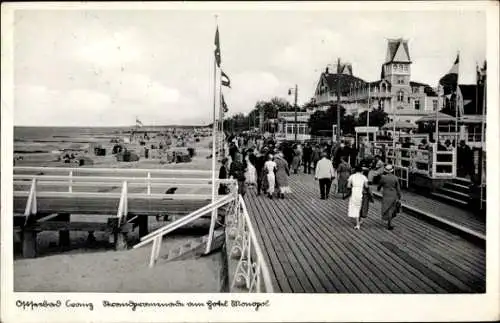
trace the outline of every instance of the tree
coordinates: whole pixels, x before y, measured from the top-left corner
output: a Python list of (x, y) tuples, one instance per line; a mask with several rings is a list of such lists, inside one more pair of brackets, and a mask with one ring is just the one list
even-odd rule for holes
[(356, 118), (352, 115), (346, 115), (342, 121), (341, 119), (341, 128), (342, 132), (344, 135), (349, 134), (354, 134), (357, 123)]
[[(372, 126), (377, 127), (381, 127), (387, 123), (389, 118), (388, 119), (388, 114), (381, 109), (375, 109), (371, 111), (370, 112), (370, 120), (369, 125)], [(367, 126), (367, 111), (364, 111), (358, 115), (357, 126)]]
[[(311, 130), (311, 135), (320, 135), (331, 134), (332, 130), (332, 125), (337, 124), (337, 105), (332, 105), (325, 111), (319, 110), (313, 113), (310, 118), (308, 124)], [(340, 105), (341, 124), (345, 117), (345, 108)]]

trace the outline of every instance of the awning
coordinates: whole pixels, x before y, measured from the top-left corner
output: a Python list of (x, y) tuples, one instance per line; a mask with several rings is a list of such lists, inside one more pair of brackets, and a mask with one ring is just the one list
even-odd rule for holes
[[(396, 129), (417, 129), (418, 127), (418, 126), (412, 123), (408, 122), (400, 121), (396, 121), (395, 126)], [(390, 122), (381, 127), (383, 128), (381, 129), (390, 130), (394, 129), (394, 122)]]
[(439, 123), (444, 122), (448, 123), (449, 122), (455, 122), (456, 118), (447, 114), (439, 112), (438, 111), (438, 116), (436, 116), (436, 113), (431, 113), (423, 117), (416, 121), (416, 123), (427, 122), (436, 122), (436, 120), (437, 118)]

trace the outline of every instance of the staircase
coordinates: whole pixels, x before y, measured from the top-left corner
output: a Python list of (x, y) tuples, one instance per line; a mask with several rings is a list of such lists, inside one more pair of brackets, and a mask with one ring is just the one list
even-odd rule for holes
[(451, 204), (460, 207), (464, 207), (469, 205), (471, 197), (471, 188), (472, 183), (470, 180), (463, 178), (459, 178), (457, 177), (448, 182), (445, 182), (442, 188), (438, 188), (436, 192), (432, 192), (431, 195), (437, 199)]
[[(204, 253), (206, 245), (208, 238), (208, 234), (201, 237), (193, 239), (185, 243), (180, 246), (170, 249), (167, 254), (161, 257), (160, 258), (166, 262), (175, 261), (185, 260), (191, 258), (200, 256)], [(221, 247), (224, 241), (224, 229), (214, 230), (214, 240), (212, 244), (212, 251), (213, 251)]]

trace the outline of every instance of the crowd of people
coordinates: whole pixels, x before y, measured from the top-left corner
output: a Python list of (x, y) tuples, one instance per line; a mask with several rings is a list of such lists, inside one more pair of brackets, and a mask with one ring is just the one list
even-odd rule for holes
[[(401, 192), (398, 179), (393, 173), (393, 165), (387, 165), (383, 162), (384, 156), (376, 156), (370, 159), (364, 159), (360, 161), (357, 149), (348, 141), (337, 145), (330, 143), (319, 144), (305, 143), (304, 145), (284, 142), (278, 145), (273, 138), (265, 138), (259, 135), (231, 135), (227, 137), (228, 156), (222, 159), (219, 174), (219, 179), (233, 178), (238, 181), (238, 193), (245, 197), (247, 187), (255, 187), (257, 195), (263, 194), (270, 198), (284, 199), (292, 192), (289, 183), (289, 176), (302, 172), (306, 174), (312, 174), (319, 184), (320, 200), (329, 199), (332, 186), (334, 182), (333, 195), (345, 199), (349, 198), (348, 216), (356, 222), (354, 228), (360, 230), (363, 219), (367, 217), (369, 205), (373, 200), (370, 184), (376, 184), (378, 190), (383, 189), (382, 214), (382, 219), (386, 221), (388, 230), (393, 230), (392, 221), (399, 211)], [(228, 194), (228, 188), (224, 185), (219, 185), (219, 194)]]

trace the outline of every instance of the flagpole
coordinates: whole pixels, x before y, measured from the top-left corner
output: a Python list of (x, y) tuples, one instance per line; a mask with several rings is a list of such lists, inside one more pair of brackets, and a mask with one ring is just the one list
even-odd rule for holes
[[(215, 54), (213, 60), (214, 73), (213, 76), (213, 118), (212, 141), (212, 203), (215, 202), (216, 194), (215, 196), (216, 188), (216, 175), (215, 177), (216, 169), (216, 132), (217, 127), (216, 120), (217, 122), (216, 113), (216, 92), (217, 64)], [(207, 254), (210, 252), (213, 236), (213, 232), (215, 227), (215, 223), (217, 214), (217, 209), (213, 209), (211, 216), (211, 223), (209, 232), (209, 236), (206, 247), (205, 254)], [(215, 15), (216, 25), (217, 27), (217, 15)]]
[(224, 149), (223, 145), (224, 143), (224, 132), (222, 131), (224, 122), (224, 110), (222, 106), (222, 69), (219, 69), (219, 116), (220, 128), (221, 144), (219, 152), (219, 155), (221, 159), (225, 157), (222, 154), (222, 149)]
[(459, 102), (458, 98), (459, 84), (459, 65), (460, 67), (459, 51), (457, 54), (457, 62), (458, 60), (457, 69), (457, 79), (455, 105), (455, 112), (456, 116), (455, 125), (455, 147), (457, 147), (458, 143), (458, 106)]

